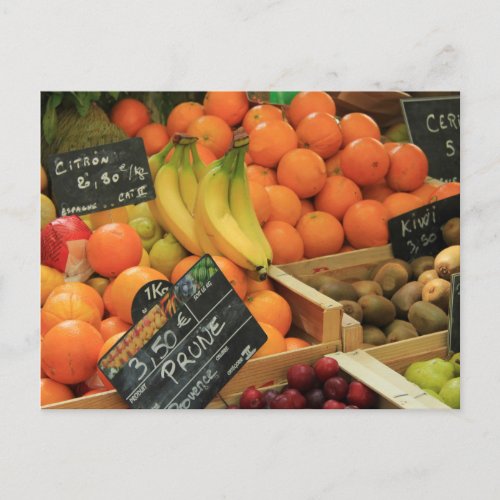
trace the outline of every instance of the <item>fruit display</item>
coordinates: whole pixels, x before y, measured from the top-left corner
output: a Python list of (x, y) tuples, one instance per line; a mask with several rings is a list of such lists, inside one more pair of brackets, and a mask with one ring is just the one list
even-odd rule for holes
[[(460, 192), (459, 182), (436, 185), (429, 181), (426, 153), (408, 141), (405, 126), (382, 127), (365, 112), (338, 113), (338, 107), (330, 92), (297, 92), (287, 106), (250, 102), (245, 92), (208, 92), (200, 93), (59, 92), (43, 93), (41, 160), (41, 405), (54, 404), (113, 388), (97, 367), (98, 360), (105, 359), (107, 369), (123, 365), (166, 323), (167, 317), (151, 309), (146, 323), (137, 329), (131, 313), (135, 297), (147, 284), (160, 281), (175, 284), (204, 254), (209, 254), (267, 336), (267, 341), (253, 354), (251, 361), (293, 354), (323, 341), (309, 332), (317, 326), (317, 320), (297, 310), (269, 275), (271, 267), (367, 248), (383, 246), (389, 242), (388, 219)], [(424, 257), (408, 263), (395, 259), (376, 268), (369, 280), (343, 280), (320, 274), (308, 284), (342, 305), (344, 311), (362, 324), (365, 347), (385, 344), (447, 329), (451, 275), (460, 271), (460, 220), (451, 218), (443, 228), (443, 237), (449, 247), (435, 257)], [(143, 141), (156, 198), (133, 205), (117, 206), (81, 215), (60, 216), (48, 166), (50, 155), (123, 141), (133, 137)], [(291, 368), (287, 389), (274, 396), (251, 388), (242, 400), (241, 407), (311, 408), (376, 407), (376, 397), (362, 384), (333, 373), (330, 358), (324, 358), (312, 367), (303, 363)], [(104, 356), (125, 333), (122, 350), (111, 359)]]

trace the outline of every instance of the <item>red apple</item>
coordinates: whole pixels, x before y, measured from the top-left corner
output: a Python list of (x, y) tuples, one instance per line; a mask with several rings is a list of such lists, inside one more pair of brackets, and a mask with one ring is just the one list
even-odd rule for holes
[(323, 382), (332, 377), (336, 376), (340, 369), (338, 362), (334, 358), (328, 357), (323, 357), (318, 360), (314, 365), (314, 370), (318, 379)]
[(240, 398), (240, 408), (245, 409), (259, 409), (264, 407), (265, 403), (263, 398), (263, 394), (253, 386), (246, 389), (242, 394)]
[(344, 400), (347, 394), (349, 385), (347, 381), (343, 377), (339, 376), (335, 376), (327, 379), (324, 383), (323, 388), (325, 399), (333, 399), (339, 401)]
[(306, 408), (306, 399), (298, 390), (289, 388), (285, 391), (282, 394), (290, 397), (292, 401), (294, 409), (302, 409)]
[(288, 386), (291, 388), (296, 389), (304, 393), (311, 389), (314, 385), (315, 381), (315, 374), (313, 369), (311, 366), (304, 364), (297, 364), (292, 366), (288, 369), (287, 374)]
[(378, 398), (377, 394), (359, 381), (352, 381), (349, 385), (347, 396), (347, 400), (350, 405), (357, 406), (362, 409), (375, 408)]
[(342, 402), (331, 399), (330, 399), (324, 402), (323, 409), (345, 409), (346, 407), (347, 406), (343, 403)]

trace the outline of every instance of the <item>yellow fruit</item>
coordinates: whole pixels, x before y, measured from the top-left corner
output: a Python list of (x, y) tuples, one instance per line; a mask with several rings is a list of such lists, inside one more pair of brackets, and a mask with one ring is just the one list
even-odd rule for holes
[(109, 279), (102, 277), (95, 277), (95, 278), (88, 279), (86, 283), (97, 291), (101, 296), (102, 297), (109, 283)]
[(150, 257), (145, 249), (143, 247), (142, 251), (142, 255), (141, 260), (138, 265), (141, 266), (147, 267), (151, 267), (150, 258)]
[(47, 298), (54, 289), (58, 286), (64, 284), (64, 274), (63, 274), (57, 270), (45, 265), (41, 265), (40, 280), (41, 278), (41, 306), (43, 306)]
[(80, 218), (87, 226), (91, 231), (94, 231), (94, 227), (90, 218), (90, 215), (86, 214), (88, 215), (81, 215), (79, 216)]
[(41, 229), (43, 229), (47, 224), (56, 219), (56, 209), (54, 204), (51, 199), (47, 196), (41, 193)]
[(171, 233), (169, 233), (155, 243), (152, 248), (149, 255), (151, 264), (151, 267), (163, 273), (170, 278), (171, 272), (178, 262), (188, 255), (188, 253), (184, 248)]
[(154, 217), (150, 210), (148, 202), (143, 202), (136, 205), (128, 205), (125, 207), (128, 213), (129, 221), (141, 217), (150, 217), (154, 219)]
[(127, 209), (124, 207), (118, 207), (112, 209), (93, 213), (88, 216), (92, 224), (94, 230), (98, 228), (103, 225), (111, 223), (122, 223), (127, 224), (129, 220)]
[(41, 190), (42, 192), (46, 190), (48, 186), (48, 178), (45, 170), (42, 165), (41, 168)]

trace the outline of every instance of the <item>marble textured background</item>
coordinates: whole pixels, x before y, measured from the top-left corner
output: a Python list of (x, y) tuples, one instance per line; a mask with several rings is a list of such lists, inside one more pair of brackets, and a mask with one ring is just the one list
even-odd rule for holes
[[(480, 2), (426, 1), (251, 1), (129, 2), (112, 1), (37, 2), (0, 0), (1, 135), (0, 162), (0, 390), (0, 485), (2, 498), (127, 498), (212, 499), (280, 498), (299, 499), (362, 498), (498, 498), (499, 423), (499, 334), (498, 330), (500, 166), (498, 139), (499, 93), (499, 4), (492, 0)], [(462, 300), (463, 362), (463, 411), (451, 413), (324, 412), (202, 412), (41, 412), (38, 407), (38, 247), (39, 94), (40, 90), (200, 90), (205, 89), (462, 90), (462, 197), (463, 285), (466, 291)]]

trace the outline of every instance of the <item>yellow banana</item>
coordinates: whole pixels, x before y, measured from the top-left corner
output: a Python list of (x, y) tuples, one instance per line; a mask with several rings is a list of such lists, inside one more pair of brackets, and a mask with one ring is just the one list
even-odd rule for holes
[(249, 189), (244, 160), (245, 151), (248, 144), (248, 136), (239, 142), (244, 145), (237, 149), (237, 155), (236, 166), (233, 172), (229, 192), (229, 205), (233, 216), (242, 230), (250, 240), (255, 242), (262, 247), (267, 259), (268, 264), (271, 264), (273, 256), (272, 249), (264, 233), (255, 213)]
[(179, 185), (181, 196), (190, 214), (193, 215), (194, 213), (195, 206), (198, 188), (198, 182), (189, 159), (189, 148), (185, 147), (183, 153), (181, 164), (179, 171)]
[(168, 231), (172, 233), (181, 244), (190, 252), (196, 255), (202, 255), (203, 252), (196, 236), (194, 219), (184, 203), (179, 188), (179, 175), (178, 173), (179, 161), (182, 156), (185, 146), (178, 145), (170, 162), (162, 166), (158, 172), (155, 179), (155, 184), (156, 198), (155, 203), (161, 225)]
[(165, 158), (172, 149), (175, 146), (171, 140), (161, 151), (149, 157), (148, 161), (151, 173), (153, 180), (154, 180), (159, 169), (165, 162)]
[(203, 178), (210, 170), (216, 166), (218, 166), (222, 163), (221, 159), (214, 160), (211, 164), (205, 165), (200, 158), (195, 144), (193, 143), (191, 146), (191, 153), (193, 161), (192, 167), (199, 183)]
[(229, 188), (231, 172), (235, 157), (235, 151), (231, 150), (225, 157), (221, 166), (213, 169), (204, 176), (199, 191), (199, 215), (202, 219), (205, 230), (215, 247), (220, 250), (223, 255), (242, 267), (256, 273), (261, 280), (266, 278), (268, 265), (266, 256), (261, 246), (250, 239), (241, 229), (231, 212), (229, 205)]

